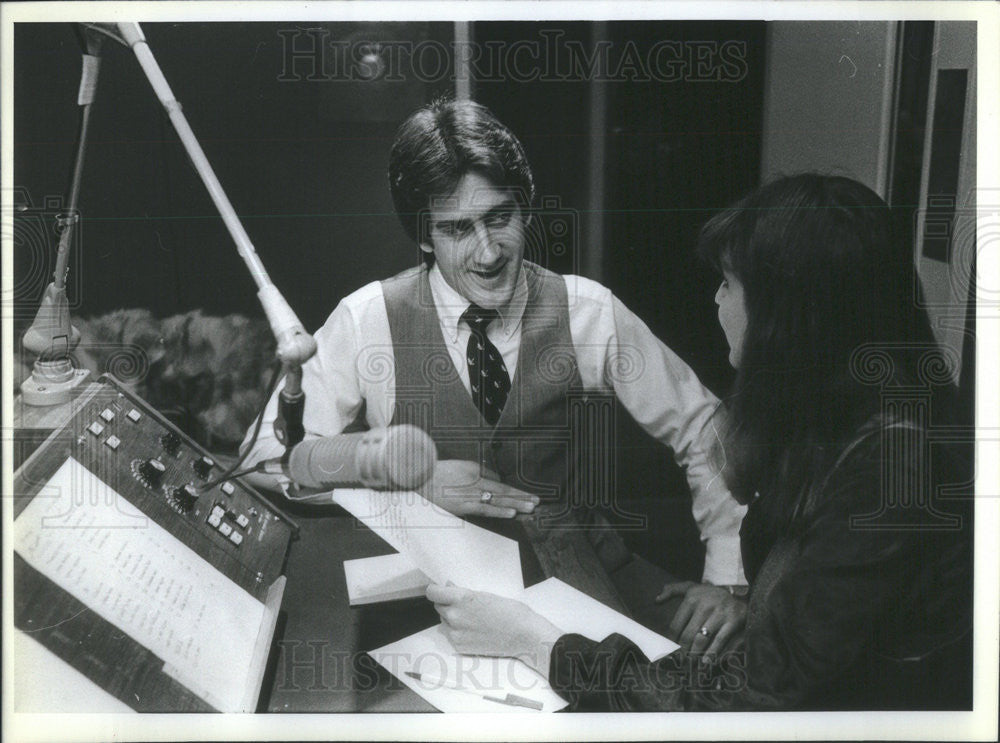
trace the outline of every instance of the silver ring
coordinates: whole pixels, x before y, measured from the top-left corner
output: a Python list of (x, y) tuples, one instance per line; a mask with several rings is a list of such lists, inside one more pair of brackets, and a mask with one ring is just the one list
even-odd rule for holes
[(486, 504), (490, 503), (493, 498), (493, 493), (487, 490), (483, 490), (480, 497), (480, 502)]
[(711, 636), (711, 634), (709, 630), (706, 626), (702, 626), (698, 631), (698, 634), (703, 636), (707, 638)]

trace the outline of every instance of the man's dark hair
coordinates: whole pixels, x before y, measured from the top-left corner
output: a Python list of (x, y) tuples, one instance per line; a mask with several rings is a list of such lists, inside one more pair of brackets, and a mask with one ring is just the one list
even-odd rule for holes
[[(439, 99), (417, 110), (399, 127), (390, 154), (388, 176), (395, 211), (407, 235), (419, 244), (430, 241), (427, 215), (432, 199), (449, 195), (464, 175), (471, 171), (478, 171), (500, 187), (511, 189), (523, 210), (531, 205), (534, 195), (533, 175), (522, 145), (512, 132), (494, 117), (486, 107), (471, 101)], [(429, 266), (433, 261), (433, 254), (422, 253)]]

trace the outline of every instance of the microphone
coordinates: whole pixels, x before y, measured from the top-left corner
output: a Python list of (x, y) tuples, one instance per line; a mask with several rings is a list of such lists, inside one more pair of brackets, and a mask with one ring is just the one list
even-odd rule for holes
[(322, 489), (331, 489), (339, 487), (360, 486), (382, 490), (412, 490), (424, 484), (432, 476), (437, 460), (437, 452), (434, 442), (423, 430), (411, 425), (400, 425), (366, 431), (307, 440), (294, 446), (286, 457), (268, 460), (258, 465), (258, 470), (275, 474), (279, 471), (301, 486)]

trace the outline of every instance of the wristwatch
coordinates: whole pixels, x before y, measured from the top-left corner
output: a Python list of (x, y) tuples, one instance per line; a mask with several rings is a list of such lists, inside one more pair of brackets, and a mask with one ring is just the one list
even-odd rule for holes
[(725, 587), (733, 597), (744, 598), (748, 596), (749, 592), (749, 585), (726, 585)]

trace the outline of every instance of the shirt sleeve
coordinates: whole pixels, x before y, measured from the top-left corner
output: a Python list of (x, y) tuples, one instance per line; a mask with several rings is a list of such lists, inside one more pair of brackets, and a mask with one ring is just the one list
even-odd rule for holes
[[(624, 710), (693, 710), (792, 709), (833, 694), (851, 696), (853, 684), (864, 694), (865, 676), (856, 672), (885, 648), (886, 637), (928, 637), (935, 620), (911, 609), (928, 605), (918, 572), (931, 566), (931, 573), (943, 577), (949, 565), (943, 543), (955, 534), (935, 534), (903, 524), (893, 529), (864, 529), (852, 523), (852, 518), (877, 511), (882, 503), (877, 451), (866, 459), (853, 458), (822, 498), (827, 502), (797, 535), (779, 540), (766, 559), (760, 580), (751, 593), (747, 624), (738, 641), (708, 670), (680, 650), (653, 664), (627, 639), (615, 634), (598, 643), (575, 635), (564, 636), (553, 646), (549, 676), (553, 688), (579, 709)], [(892, 684), (891, 677), (876, 676), (875, 684)], [(942, 580), (933, 582), (940, 592)]]
[(739, 528), (746, 510), (732, 498), (719, 472), (712, 466), (709, 455), (716, 435), (712, 420), (719, 401), (700, 382), (689, 366), (655, 336), (646, 325), (606, 288), (580, 277), (571, 277), (571, 317), (574, 343), (584, 384), (613, 389), (620, 402), (645, 431), (671, 449), (678, 464), (684, 468), (692, 496), (693, 515), (706, 546), (706, 558), (703, 580), (715, 584), (745, 584), (739, 545)]

